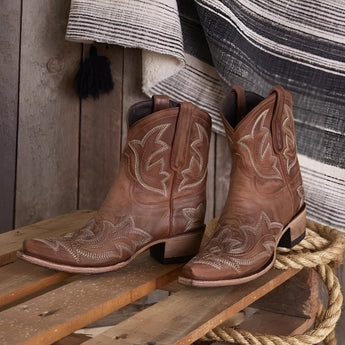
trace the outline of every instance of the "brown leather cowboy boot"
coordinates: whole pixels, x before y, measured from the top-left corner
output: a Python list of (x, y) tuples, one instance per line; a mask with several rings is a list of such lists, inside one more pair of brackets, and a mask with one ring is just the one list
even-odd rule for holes
[(151, 255), (163, 262), (187, 261), (198, 251), (204, 228), (206, 179), (211, 123), (209, 115), (190, 103), (175, 104), (166, 96), (154, 96), (152, 100), (141, 102), (133, 106), (129, 111), (127, 144), (122, 155), (120, 170), (103, 204), (95, 216), (86, 226), (74, 233), (68, 234), (61, 238), (39, 239), (31, 239), (24, 242), (23, 251), (18, 254), (21, 258), (35, 264), (59, 270), (80, 273), (99, 273), (115, 270), (126, 265), (138, 254), (150, 247)]
[(184, 268), (179, 280), (182, 284), (204, 287), (234, 285), (244, 283), (254, 279), (268, 271), (273, 265), (277, 246), (292, 247), (303, 239), (305, 232), (305, 210), (303, 186), (297, 157), (291, 95), (280, 86), (273, 88), (269, 96), (264, 99), (237, 86), (233, 88), (225, 100), (222, 116), (232, 155), (232, 167), (228, 197), (214, 234), (209, 242)]

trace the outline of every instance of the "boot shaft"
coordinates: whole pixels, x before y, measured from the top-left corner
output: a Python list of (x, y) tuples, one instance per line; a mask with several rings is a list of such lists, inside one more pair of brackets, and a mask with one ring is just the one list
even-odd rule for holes
[(236, 179), (236, 174), (245, 174), (253, 182), (260, 193), (267, 194), (279, 193), (283, 189), (287, 190), (287, 204), (291, 205), (291, 216), (299, 210), (304, 203), (304, 195), (301, 175), (297, 155), (294, 124), (292, 110), (292, 96), (280, 86), (276, 86), (265, 99), (251, 92), (246, 92), (240, 87), (233, 88), (225, 101), (222, 116), (232, 154), (233, 165), (231, 179)]
[(114, 222), (118, 214), (130, 213), (143, 228), (148, 228), (153, 221), (156, 234), (161, 233), (163, 228), (167, 236), (199, 228), (203, 225), (206, 200), (206, 182), (211, 120), (208, 114), (190, 103), (173, 103), (165, 96), (155, 96), (152, 100), (141, 102), (133, 106), (129, 111), (127, 143), (124, 149), (119, 174), (99, 212), (100, 216)]
[(173, 198), (194, 192), (193, 188), (203, 184), (206, 180), (211, 123), (209, 115), (192, 104), (187, 102), (177, 104), (171, 101), (165, 96), (155, 96), (153, 100), (138, 103), (130, 109), (128, 119), (128, 131), (127, 144), (124, 150), (124, 155), (127, 159), (130, 175), (151, 197)]

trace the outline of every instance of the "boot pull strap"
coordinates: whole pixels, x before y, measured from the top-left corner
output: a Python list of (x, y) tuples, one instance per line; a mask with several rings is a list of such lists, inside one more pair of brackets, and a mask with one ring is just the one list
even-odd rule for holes
[(278, 85), (273, 88), (270, 92), (270, 94), (275, 94), (276, 98), (275, 105), (273, 110), (272, 119), (272, 123), (273, 145), (275, 152), (277, 153), (281, 152), (284, 146), (283, 139), (283, 132), (282, 123), (283, 119), (282, 118), (284, 110), (284, 105), (289, 101), (292, 107), (292, 101), (291, 96), (283, 87)]
[(236, 96), (236, 122), (239, 123), (243, 117), (247, 114), (247, 109), (245, 92), (244, 88), (242, 86), (236, 85), (238, 86), (234, 86), (231, 90), (231, 92), (234, 92)]
[(156, 112), (165, 109), (169, 108), (169, 97), (166, 95), (154, 95), (153, 97), (152, 95), (153, 105), (153, 112)]
[(172, 148), (171, 161), (171, 168), (176, 171), (180, 168), (186, 163), (186, 159), (189, 148), (189, 141), (192, 123), (192, 115), (194, 108), (193, 104), (188, 102), (182, 102), (179, 106), (180, 108), (175, 131), (175, 135)]

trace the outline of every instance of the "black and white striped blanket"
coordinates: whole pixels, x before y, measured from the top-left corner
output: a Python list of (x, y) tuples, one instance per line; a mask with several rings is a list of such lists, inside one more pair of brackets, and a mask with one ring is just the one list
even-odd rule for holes
[(265, 96), (274, 85), (280, 84), (292, 92), (294, 100), (294, 115), (300, 163), (304, 181), (309, 217), (345, 231), (345, 0), (309, 0), (301, 1), (279, 0), (173, 0), (72, 0), (66, 39), (78, 41), (95, 41), (143, 49), (143, 91), (149, 96), (162, 92), (177, 100), (189, 100), (208, 111), (213, 119), (213, 128), (216, 132), (224, 133), (218, 112), (225, 91), (233, 85), (239, 84), (250, 90)]

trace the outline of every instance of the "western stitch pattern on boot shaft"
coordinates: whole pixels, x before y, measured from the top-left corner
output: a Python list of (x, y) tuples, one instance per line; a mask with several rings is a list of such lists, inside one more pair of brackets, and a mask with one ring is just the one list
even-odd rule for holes
[(274, 264), (276, 245), (291, 246), (299, 242), (305, 235), (305, 212), (303, 187), (297, 155), (292, 109), (292, 99), (290, 94), (279, 86), (274, 88), (266, 99), (252, 93), (246, 92), (240, 87), (233, 88), (225, 100), (222, 117), (230, 147), (232, 159), (232, 167), (228, 197), (213, 236), (209, 242), (184, 268), (179, 282), (186, 284), (203, 287), (212, 286), (234, 285), (249, 281), (265, 273)]
[(204, 228), (207, 168), (211, 122), (209, 115), (190, 103), (176, 104), (170, 101), (167, 96), (154, 96), (152, 101), (145, 101), (134, 105), (129, 111), (127, 144), (122, 154), (120, 169), (99, 211), (82, 229), (59, 238), (25, 240), (22, 251), (17, 255), (30, 262), (55, 269), (80, 273), (99, 273), (114, 270), (126, 265), (139, 253), (153, 246), (151, 254), (162, 261), (173, 261), (177, 258), (189, 259), (198, 252)]

